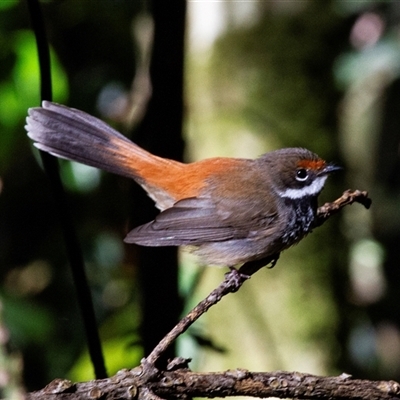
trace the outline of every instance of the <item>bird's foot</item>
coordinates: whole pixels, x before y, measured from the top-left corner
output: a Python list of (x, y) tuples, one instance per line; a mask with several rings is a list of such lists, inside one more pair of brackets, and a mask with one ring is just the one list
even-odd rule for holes
[(250, 275), (249, 275), (242, 273), (235, 268), (233, 267), (229, 267), (230, 271), (225, 274), (225, 281), (228, 285), (232, 287), (232, 292), (239, 290), (243, 283), (250, 278)]

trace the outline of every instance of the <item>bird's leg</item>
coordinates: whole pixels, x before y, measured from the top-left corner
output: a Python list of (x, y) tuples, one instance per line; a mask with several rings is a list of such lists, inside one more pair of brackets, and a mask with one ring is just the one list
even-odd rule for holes
[(229, 267), (230, 270), (231, 271), (225, 274), (225, 280), (229, 281), (233, 288), (236, 288), (236, 292), (246, 280), (250, 278), (252, 274), (253, 274), (263, 267), (265, 266), (269, 269), (272, 269), (276, 264), (280, 256), (280, 252), (273, 255), (259, 260), (252, 261), (244, 264), (238, 270), (233, 267)]

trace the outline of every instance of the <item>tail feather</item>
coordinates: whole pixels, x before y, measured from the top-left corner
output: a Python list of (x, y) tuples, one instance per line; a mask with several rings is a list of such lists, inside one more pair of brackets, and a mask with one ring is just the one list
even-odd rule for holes
[[(29, 109), (29, 114), (25, 128), (37, 148), (63, 158), (76, 161), (114, 173), (136, 179), (138, 178), (138, 171), (143, 164), (155, 163), (154, 156), (133, 143), (124, 136), (102, 121), (81, 111), (45, 101), (42, 107)], [(136, 160), (137, 168), (132, 161)]]

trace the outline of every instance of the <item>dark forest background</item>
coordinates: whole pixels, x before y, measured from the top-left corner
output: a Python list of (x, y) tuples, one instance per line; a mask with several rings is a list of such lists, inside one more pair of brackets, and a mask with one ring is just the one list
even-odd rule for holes
[[(293, 370), (321, 374), (348, 373), (361, 378), (400, 380), (400, 206), (399, 142), (400, 122), (400, 3), (393, 1), (309, 1), (221, 2), (213, 6), (208, 2), (116, 0), (56, 0), (41, 2), (51, 49), (54, 100), (86, 111), (105, 120), (139, 144), (159, 155), (188, 161), (217, 155), (253, 157), (274, 148), (302, 145), (345, 168), (329, 180), (320, 201), (335, 199), (348, 187), (368, 190), (374, 202), (370, 212), (355, 204), (331, 220), (296, 247), (285, 253), (274, 270), (260, 270), (238, 293), (227, 297), (201, 320), (178, 342), (176, 353), (193, 358), (192, 369), (217, 370), (240, 367), (255, 370)], [(60, 212), (37, 154), (23, 128), (28, 107), (40, 105), (37, 53), (26, 1), (3, 0), (0, 4), (0, 345), (0, 369), (9, 377), (0, 383), (7, 390), (22, 383), (29, 390), (38, 389), (58, 376), (77, 380), (94, 378), (59, 221)], [(171, 249), (142, 249), (122, 243), (129, 228), (151, 219), (157, 212), (133, 182), (62, 160), (59, 170), (67, 191), (69, 207), (83, 251), (108, 373), (135, 366), (182, 314), (222, 280), (224, 270), (197, 266), (191, 256)]]

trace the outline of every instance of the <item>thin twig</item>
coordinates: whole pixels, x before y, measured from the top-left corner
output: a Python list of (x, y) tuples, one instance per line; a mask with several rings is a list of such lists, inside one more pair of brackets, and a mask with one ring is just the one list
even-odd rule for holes
[(314, 224), (314, 227), (317, 227), (323, 224), (329, 217), (338, 212), (346, 205), (350, 205), (356, 202), (362, 204), (367, 209), (369, 209), (373, 201), (368, 197), (368, 191), (353, 190), (349, 189), (343, 193), (341, 197), (337, 199), (333, 202), (329, 202), (318, 208), (317, 213), (317, 218)]
[(203, 314), (212, 306), (219, 302), (223, 296), (238, 290), (243, 283), (248, 279), (248, 276), (240, 274), (237, 270), (231, 270), (225, 277), (224, 281), (196, 306), (183, 318), (179, 322), (159, 343), (153, 350), (145, 360), (145, 362), (151, 365), (154, 365), (158, 359), (165, 351), (168, 347), (178, 336), (184, 332)]

